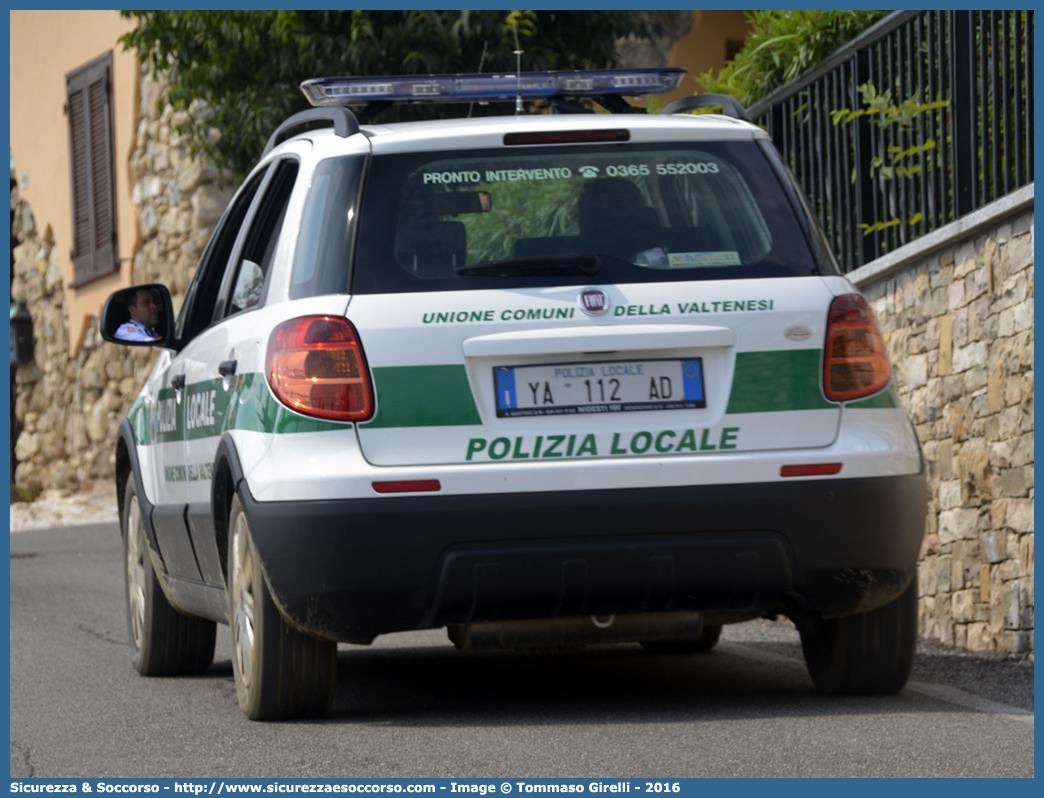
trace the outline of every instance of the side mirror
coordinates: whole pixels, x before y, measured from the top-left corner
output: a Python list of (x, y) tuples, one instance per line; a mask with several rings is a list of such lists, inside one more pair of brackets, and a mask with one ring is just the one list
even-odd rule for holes
[(99, 325), (101, 335), (104, 340), (121, 345), (136, 346), (170, 346), (174, 336), (174, 316), (171, 295), (168, 288), (164, 284), (152, 283), (122, 289), (109, 296), (103, 308)]
[(264, 274), (260, 266), (255, 262), (243, 259), (231, 301), (235, 312), (253, 307), (260, 300), (264, 283)]

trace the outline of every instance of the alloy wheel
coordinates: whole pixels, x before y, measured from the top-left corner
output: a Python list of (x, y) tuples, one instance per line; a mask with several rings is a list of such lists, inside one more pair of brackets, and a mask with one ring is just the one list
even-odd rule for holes
[(127, 584), (131, 625), (134, 646), (140, 650), (145, 644), (146, 577), (145, 557), (148, 556), (144, 546), (138, 501), (136, 496), (131, 496), (127, 512), (127, 559), (126, 564), (128, 575)]
[(243, 686), (250, 687), (256, 653), (255, 622), (255, 601), (254, 562), (252, 548), (247, 538), (248, 534), (246, 518), (241, 514), (236, 520), (232, 538), (233, 556), (232, 590), (233, 594), (233, 650)]

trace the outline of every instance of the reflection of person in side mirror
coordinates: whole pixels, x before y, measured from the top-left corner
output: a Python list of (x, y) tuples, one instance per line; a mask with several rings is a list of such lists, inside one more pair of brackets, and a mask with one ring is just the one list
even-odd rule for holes
[(115, 338), (126, 341), (153, 341), (159, 339), (160, 335), (153, 329), (158, 322), (159, 310), (153, 293), (148, 289), (141, 289), (130, 294), (127, 301), (127, 308), (131, 320), (121, 325), (115, 332)]

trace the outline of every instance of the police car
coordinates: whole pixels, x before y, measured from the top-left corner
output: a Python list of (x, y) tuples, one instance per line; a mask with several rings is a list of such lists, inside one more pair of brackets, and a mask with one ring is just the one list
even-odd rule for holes
[[(283, 123), (225, 211), (175, 318), (168, 289), (157, 283), (117, 292), (103, 309), (102, 334), (113, 343), (161, 347), (158, 362), (120, 429), (116, 452), (132, 662), (145, 676), (201, 671), (213, 661), (216, 622), (229, 625), (240, 708), (255, 719), (323, 712), (334, 699), (338, 641), (364, 645), (383, 633), (443, 627), (460, 650), (632, 642), (661, 654), (709, 651), (725, 624), (782, 614), (796, 622), (813, 683), (827, 693), (889, 693), (903, 687), (911, 669), (916, 633), (916, 562), (925, 520), (925, 470), (915, 432), (900, 405), (881, 334), (866, 301), (841, 273), (803, 198), (768, 138), (730, 98), (695, 97), (648, 115), (625, 100), (672, 90), (682, 70), (661, 69), (314, 80), (301, 85), (315, 107)], [(382, 124), (376, 114), (391, 103), (509, 103), (502, 115), (443, 120)], [(156, 297), (158, 341), (129, 343), (116, 338), (131, 295), (144, 287)], [(522, 103), (538, 99), (551, 113), (520, 114)], [(722, 114), (681, 113), (711, 102)], [(591, 100), (613, 113), (591, 113)]]

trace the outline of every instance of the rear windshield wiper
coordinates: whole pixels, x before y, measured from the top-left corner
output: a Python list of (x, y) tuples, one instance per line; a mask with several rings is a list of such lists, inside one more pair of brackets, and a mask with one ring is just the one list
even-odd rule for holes
[(493, 261), (487, 261), (456, 268), (458, 276), (515, 276), (521, 274), (531, 274), (535, 272), (544, 272), (548, 274), (556, 274), (565, 271), (577, 270), (586, 275), (593, 275), (601, 269), (601, 259), (594, 253), (564, 253), (538, 256), (511, 258)]

